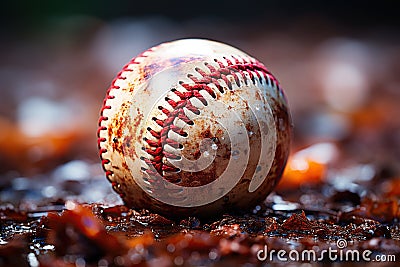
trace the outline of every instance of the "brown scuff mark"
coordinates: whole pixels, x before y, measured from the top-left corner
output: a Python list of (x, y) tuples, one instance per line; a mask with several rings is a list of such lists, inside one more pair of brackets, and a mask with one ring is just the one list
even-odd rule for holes
[(138, 72), (138, 81), (139, 83), (143, 83), (149, 80), (152, 76), (151, 69), (150, 69), (145, 65), (142, 69), (142, 67), (138, 69), (137, 74)]
[(210, 138), (214, 137), (212, 133), (211, 132), (210, 126), (209, 125), (207, 129), (203, 129), (200, 134), (200, 138), (201, 137), (205, 139), (206, 138)]
[[(274, 162), (271, 167), (271, 172), (275, 173), (276, 177), (276, 185), (280, 179), (286, 165), (287, 159), (289, 154), (291, 134), (292, 130), (291, 119), (289, 112), (284, 103), (279, 101), (274, 98), (271, 98), (273, 114), (277, 129), (277, 142)], [(279, 122), (280, 118), (284, 125), (284, 130), (280, 130)]]
[[(221, 142), (224, 132), (222, 129), (213, 129), (208, 125), (203, 124), (198, 127), (203, 129), (195, 133), (197, 135), (193, 138), (197, 140), (211, 139), (218, 145), (218, 149), (216, 152), (216, 157), (212, 163), (208, 167), (201, 171), (197, 172), (183, 171), (169, 175), (167, 180), (174, 181), (178, 185), (186, 187), (196, 187), (208, 184), (218, 179), (225, 170), (229, 162), (230, 150), (230, 145), (225, 142)], [(200, 142), (191, 142), (184, 145), (183, 156), (190, 160), (198, 160), (201, 156), (200, 145), (199, 147)]]
[(211, 128), (209, 125), (205, 126), (203, 124), (201, 125), (197, 125), (202, 128), (201, 129), (198, 134), (198, 136), (193, 137), (199, 141), (199, 142), (193, 142), (190, 139), (183, 143), (184, 149), (181, 154), (186, 158), (190, 160), (197, 160), (200, 158), (201, 154), (200, 147), (200, 143), (202, 140), (207, 139), (211, 139), (217, 136), (212, 135)]
[(128, 89), (129, 93), (133, 93), (135, 89), (135, 84), (133, 83), (128, 83)]
[(124, 161), (122, 161), (121, 164), (122, 164), (122, 168), (125, 170), (130, 170), (130, 169), (126, 162)]
[[(130, 108), (129, 102), (121, 104), (121, 107), (113, 120), (111, 120), (110, 126), (108, 129), (109, 140), (114, 151), (118, 152), (122, 157), (125, 157), (127, 152), (129, 157), (137, 157), (134, 145), (134, 137), (137, 129), (143, 119), (143, 114), (140, 113), (138, 108), (138, 116), (132, 119), (129, 112)], [(140, 132), (143, 133), (143, 131)]]
[[(137, 135), (136, 134), (138, 128), (140, 124), (143, 120), (143, 114), (141, 113), (139, 107), (137, 110), (138, 115), (131, 121), (130, 118), (125, 127), (127, 129), (128, 135), (127, 133), (124, 137), (123, 145), (124, 143), (125, 152), (128, 152), (128, 156), (134, 158), (138, 158), (138, 156), (136, 152), (134, 144), (135, 140), (132, 138)], [(137, 139), (137, 141), (142, 140), (143, 138), (143, 129), (141, 129), (139, 133), (140, 133)]]
[(120, 153), (123, 151), (122, 144), (120, 140), (122, 140), (124, 126), (126, 123), (126, 118), (130, 119), (126, 116), (126, 112), (128, 108), (126, 103), (122, 103), (121, 107), (115, 116), (111, 121), (110, 126), (108, 129), (108, 134), (110, 142), (111, 140), (111, 145), (114, 151), (116, 151)]

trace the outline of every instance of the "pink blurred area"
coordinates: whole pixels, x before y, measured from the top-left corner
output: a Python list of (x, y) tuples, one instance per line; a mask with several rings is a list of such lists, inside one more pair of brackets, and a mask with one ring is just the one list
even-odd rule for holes
[(60, 165), (77, 159), (92, 164), (99, 163), (96, 138), (98, 116), (107, 87), (120, 68), (133, 57), (148, 48), (163, 42), (181, 38), (207, 38), (227, 43), (237, 47), (262, 61), (279, 80), (285, 91), (289, 101), (294, 122), (294, 151), (319, 142), (337, 143), (347, 155), (359, 157), (361, 161), (394, 161), (400, 158), (400, 50), (399, 37), (393, 28), (384, 26), (369, 27), (338, 25), (320, 16), (299, 18), (283, 22), (260, 19), (248, 20), (237, 23), (215, 17), (202, 17), (178, 21), (162, 16), (123, 17), (106, 20), (87, 15), (71, 15), (60, 17), (55, 17), (38, 27), (13, 34), (1, 43), (0, 58), (0, 162), (0, 174), (9, 177), (28, 176), (48, 172)]

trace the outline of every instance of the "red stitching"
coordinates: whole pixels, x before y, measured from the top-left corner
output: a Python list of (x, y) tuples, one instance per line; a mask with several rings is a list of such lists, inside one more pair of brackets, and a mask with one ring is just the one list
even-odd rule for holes
[[(146, 52), (146, 51), (134, 58), (123, 67), (121, 71), (117, 73), (116, 77), (112, 81), (110, 87), (106, 90), (106, 95), (103, 101), (103, 105), (100, 111), (100, 117), (98, 122), (99, 128), (98, 126), (97, 134), (98, 140), (97, 140), (100, 158), (102, 163), (102, 166), (105, 172), (106, 177), (109, 181), (114, 172), (106, 168), (106, 165), (110, 163), (109, 159), (104, 158), (104, 154), (108, 150), (101, 147), (102, 143), (107, 141), (107, 139), (103, 137), (100, 137), (102, 131), (106, 131), (109, 129), (103, 125), (103, 122), (108, 120), (108, 117), (104, 116), (104, 110), (112, 109), (111, 105), (107, 105), (107, 100), (116, 98), (110, 93), (116, 89), (120, 89), (120, 86), (117, 86), (116, 83), (119, 80), (123, 80), (127, 79), (121, 75), (125, 72), (130, 72), (134, 70), (128, 68), (132, 64), (140, 64), (135, 60), (140, 57), (146, 57), (142, 54)], [(116, 183), (113, 183), (113, 187), (116, 188)]]
[[(224, 90), (218, 80), (222, 79), (227, 85), (230, 90), (232, 90), (232, 83), (227, 77), (227, 75), (233, 75), (236, 85), (240, 86), (240, 80), (237, 74), (238, 72), (242, 77), (247, 86), (246, 72), (252, 82), (255, 83), (257, 78), (260, 83), (263, 83), (262, 76), (264, 76), (265, 80), (275, 84), (277, 89), (281, 90), (277, 81), (264, 65), (253, 59), (245, 59), (233, 58), (234, 62), (225, 57), (226, 64), (216, 59), (214, 61), (219, 65), (219, 69), (210, 64), (204, 63), (210, 73), (198, 68), (194, 70), (201, 75), (201, 79), (188, 73), (187, 77), (192, 80), (195, 84), (188, 84), (180, 81), (180, 85), (186, 89), (186, 92), (181, 92), (173, 88), (169, 90), (181, 100), (176, 101), (166, 97), (165, 99), (174, 110), (170, 111), (162, 106), (157, 107), (168, 117), (166, 119), (152, 118), (163, 129), (160, 131), (156, 131), (150, 128), (147, 129), (152, 136), (156, 139), (156, 141), (145, 138), (144, 140), (151, 148), (144, 149), (153, 159), (141, 158), (147, 165), (155, 167), (147, 169), (143, 168), (141, 169), (150, 175), (164, 174), (161, 172), (180, 172), (179, 168), (169, 165), (163, 161), (164, 158), (171, 159), (180, 159), (180, 156), (175, 155), (168, 152), (163, 149), (163, 145), (167, 144), (175, 148), (182, 148), (182, 145), (174, 140), (168, 138), (169, 130), (184, 136), (187, 135), (181, 128), (172, 123), (177, 118), (192, 126), (193, 122), (186, 116), (183, 107), (198, 115), (200, 114), (199, 109), (192, 105), (189, 99), (196, 98), (201, 101), (205, 106), (208, 103), (200, 91), (204, 90), (214, 98), (216, 97), (214, 90), (208, 84), (213, 83), (222, 94)], [(168, 181), (173, 182), (172, 178), (165, 177)]]
[[(163, 163), (164, 158), (174, 159), (178, 160), (181, 157), (163, 150), (163, 144), (167, 144), (175, 148), (182, 148), (183, 146), (176, 141), (168, 138), (168, 133), (170, 130), (183, 136), (188, 135), (182, 129), (173, 124), (174, 118), (178, 118), (190, 125), (194, 123), (184, 114), (183, 107), (197, 115), (200, 115), (200, 110), (191, 104), (190, 99), (194, 97), (201, 101), (206, 106), (208, 101), (199, 92), (203, 90), (214, 98), (216, 97), (214, 90), (207, 85), (213, 83), (222, 94), (224, 91), (218, 80), (222, 79), (231, 91), (232, 83), (227, 77), (227, 75), (232, 75), (236, 84), (240, 86), (240, 80), (237, 74), (238, 72), (243, 78), (246, 85), (247, 83), (245, 72), (249, 75), (250, 80), (255, 83), (256, 76), (262, 84), (262, 76), (266, 78), (266, 82), (276, 86), (277, 90), (281, 91), (278, 82), (272, 74), (266, 69), (264, 65), (253, 59), (240, 59), (233, 56), (233, 60), (223, 57), (227, 64), (215, 59), (214, 61), (218, 64), (219, 68), (214, 67), (210, 64), (204, 63), (210, 74), (199, 68), (194, 69), (200, 74), (201, 78), (191, 75), (187, 76), (194, 82), (193, 86), (183, 82), (179, 83), (188, 91), (183, 93), (171, 88), (171, 91), (181, 100), (175, 101), (166, 97), (166, 101), (175, 109), (172, 112), (161, 106), (157, 108), (168, 117), (164, 121), (154, 117), (155, 122), (164, 129), (158, 132), (150, 128), (146, 129), (158, 141), (150, 140), (146, 138), (143, 140), (151, 147), (144, 150), (154, 158), (150, 159), (140, 157), (146, 164), (155, 168), (155, 170), (142, 168), (142, 170), (151, 175), (164, 172), (178, 172), (178, 168)], [(103, 157), (107, 150), (101, 147), (101, 143), (106, 142), (106, 138), (100, 137), (101, 131), (108, 131), (107, 127), (102, 124), (109, 119), (103, 115), (105, 110), (113, 108), (107, 104), (107, 100), (116, 98), (110, 93), (121, 88), (115, 84), (119, 80), (127, 79), (121, 75), (125, 72), (134, 70), (128, 68), (130, 64), (141, 64), (135, 60), (139, 58), (148, 57), (144, 54), (152, 51), (156, 48), (152, 48), (139, 55), (124, 66), (120, 72), (116, 75), (107, 91), (100, 113), (99, 123), (99, 127), (97, 131), (99, 152), (102, 162), (102, 166), (108, 179), (112, 182), (112, 186), (116, 189), (118, 185), (110, 179), (114, 172), (106, 167), (111, 161)]]

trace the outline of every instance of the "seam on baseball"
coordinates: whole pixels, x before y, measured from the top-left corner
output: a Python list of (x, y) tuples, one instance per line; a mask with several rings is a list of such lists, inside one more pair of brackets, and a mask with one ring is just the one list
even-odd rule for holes
[(98, 127), (97, 134), (98, 140), (97, 140), (100, 158), (102, 167), (105, 172), (106, 177), (111, 183), (113, 188), (120, 194), (123, 194), (117, 190), (119, 185), (110, 178), (115, 172), (109, 167), (111, 160), (103, 155), (109, 151), (101, 145), (106, 142), (108, 138), (100, 136), (102, 132), (107, 132), (108, 128), (104, 123), (110, 119), (104, 115), (105, 110), (110, 110), (114, 107), (109, 102), (109, 100), (115, 99), (115, 95), (112, 95), (112, 91), (121, 89), (121, 86), (116, 84), (127, 79), (123, 74), (127, 72), (131, 72), (134, 71), (128, 67), (131, 65), (136, 64), (140, 64), (140, 61), (147, 57), (149, 53), (151, 53), (156, 50), (157, 50), (159, 46), (155, 46), (143, 52), (129, 61), (122, 69), (122, 70), (118, 72), (116, 76), (112, 81), (110, 87), (107, 89), (105, 98), (103, 101), (103, 105), (100, 111), (100, 117), (98, 123)]
[[(179, 160), (181, 156), (165, 150), (164, 145), (168, 145), (175, 149), (182, 149), (183, 145), (167, 136), (171, 131), (182, 136), (188, 135), (183, 131), (181, 122), (179, 126), (175, 124), (176, 117), (185, 124), (190, 126), (194, 123), (186, 114), (184, 108), (196, 115), (200, 115), (200, 110), (190, 101), (195, 99), (203, 105), (207, 106), (207, 101), (200, 92), (209, 94), (214, 100), (217, 93), (224, 94), (224, 83), (228, 90), (233, 90), (233, 82), (240, 88), (242, 85), (239, 76), (241, 76), (245, 85), (249, 82), (256, 83), (256, 79), (261, 84), (263, 84), (263, 78), (266, 84), (276, 89), (279, 96), (283, 93), (278, 82), (263, 64), (251, 57), (245, 57), (231, 56), (231, 59), (224, 56), (222, 60), (214, 59), (214, 64), (204, 62), (204, 69), (197, 67), (194, 70), (197, 75), (189, 74), (186, 75), (193, 83), (186, 83), (180, 80), (178, 87), (169, 89), (164, 100), (164, 106), (158, 106), (162, 116), (167, 118), (153, 117), (152, 119), (155, 123), (155, 128), (148, 127), (147, 131), (152, 138), (143, 137), (143, 141), (148, 145), (142, 148), (149, 157), (139, 157), (147, 166), (152, 166), (152, 168), (141, 167), (141, 171), (148, 174), (150, 176), (160, 174), (168, 181), (174, 183), (173, 177), (164, 174), (180, 172), (180, 169), (170, 164), (166, 159)], [(228, 79), (230, 75), (234, 79)]]

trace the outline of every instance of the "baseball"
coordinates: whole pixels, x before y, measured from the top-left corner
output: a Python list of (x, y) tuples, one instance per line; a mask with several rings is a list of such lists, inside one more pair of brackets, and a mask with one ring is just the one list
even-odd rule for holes
[(278, 81), (264, 65), (249, 55), (231, 46), (213, 41), (197, 39), (185, 39), (161, 44), (146, 51), (131, 60), (116, 76), (107, 92), (101, 112), (98, 131), (98, 144), (104, 170), (115, 191), (120, 194), (127, 206), (137, 209), (147, 209), (170, 217), (195, 216), (203, 217), (224, 212), (247, 211), (265, 199), (279, 181), (288, 157), (291, 131), (291, 118), (286, 99)]

